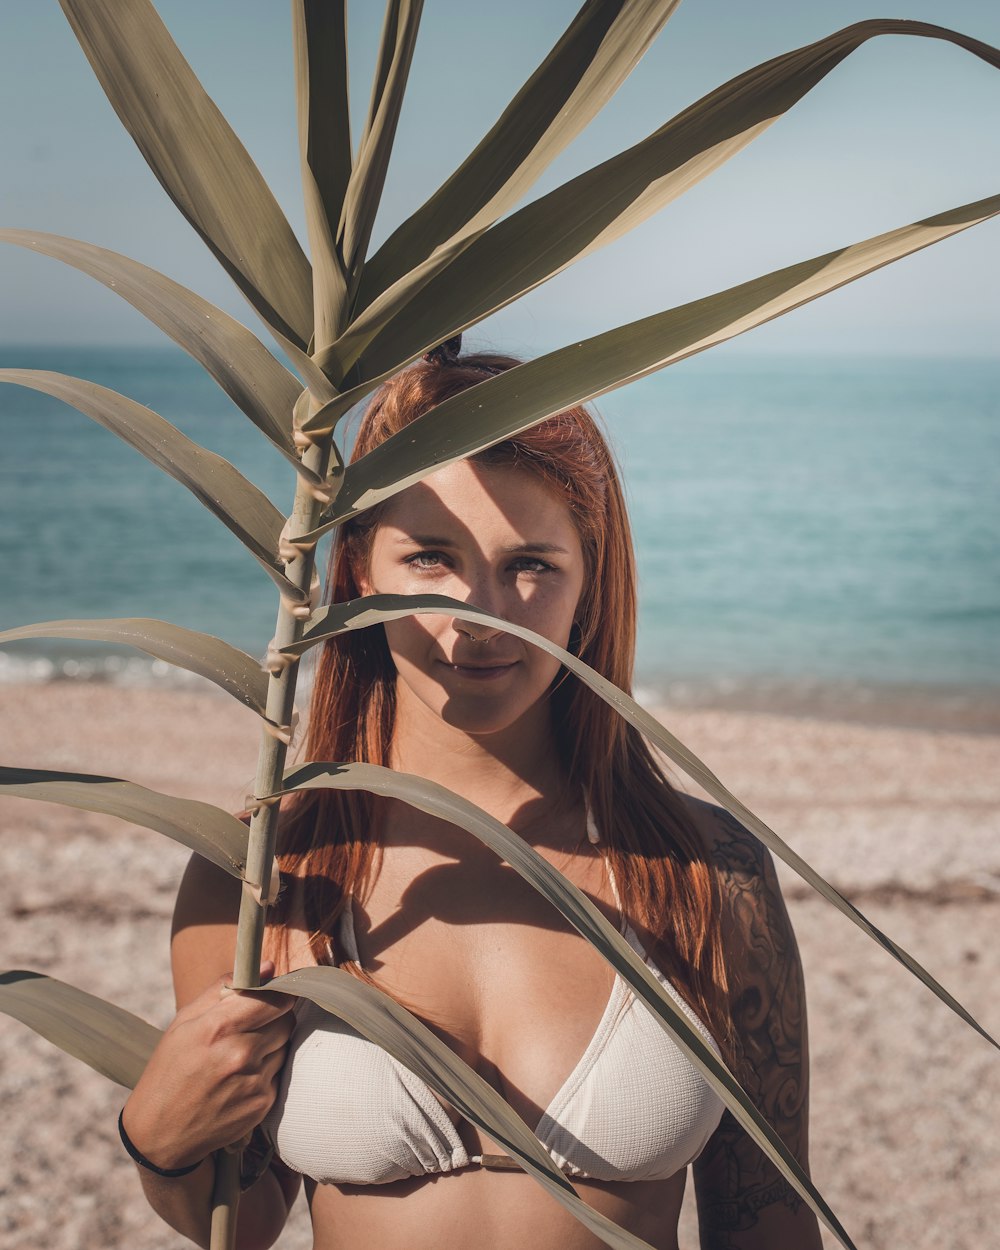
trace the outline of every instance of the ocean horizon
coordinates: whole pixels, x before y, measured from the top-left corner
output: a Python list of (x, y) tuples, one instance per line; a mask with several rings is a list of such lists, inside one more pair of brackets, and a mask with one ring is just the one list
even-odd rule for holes
[[(1000, 359), (854, 356), (757, 357), (712, 351), (606, 396), (596, 403), (622, 467), (636, 542), (641, 592), (636, 688), (647, 704), (733, 707), (1000, 732)], [(153, 616), (222, 637), (253, 655), (261, 655), (274, 628), (274, 586), (236, 539), (180, 486), (90, 419), (46, 395), (0, 385), (5, 450), (0, 467), (0, 631), (39, 621), (83, 617)], [(198, 366), (176, 348), (0, 347), (0, 366), (50, 369), (90, 379), (146, 404), (198, 442), (229, 459), (285, 512), (293, 491), (289, 467)], [(136, 684), (207, 684), (130, 650), (51, 640), (0, 646), (0, 681), (109, 681)]]

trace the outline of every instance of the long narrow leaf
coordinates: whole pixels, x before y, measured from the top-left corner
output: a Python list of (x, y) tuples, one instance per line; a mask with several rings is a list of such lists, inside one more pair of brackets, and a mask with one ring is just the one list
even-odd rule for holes
[(178, 49), (149, 0), (59, 0), (63, 10), (108, 99), (164, 189), (219, 260), (264, 321), (280, 335), (305, 350), (312, 333), (311, 271), (306, 257), (259, 170)]
[(985, 1029), (917, 960), (874, 925), (756, 815), (734, 796), (700, 759), (627, 694), (576, 657), (534, 631), (499, 618), (460, 601), (437, 595), (415, 596), (374, 595), (325, 607), (311, 617), (300, 641), (283, 649), (287, 655), (299, 655), (315, 644), (345, 632), (412, 615), (449, 615), (469, 622), (488, 624), (522, 639), (554, 656), (704, 789), (828, 901), (910, 971), (946, 1005), (995, 1047), (999, 1045)]
[(313, 967), (295, 971), (270, 981), (265, 988), (306, 998), (342, 1020), (397, 1059), (470, 1122), (476, 1124), (509, 1153), (522, 1167), (578, 1220), (606, 1244), (619, 1250), (652, 1250), (646, 1242), (622, 1229), (582, 1200), (522, 1119), (483, 1078), (415, 1017), (384, 993), (337, 968)]
[(400, 226), (367, 264), (360, 293), (361, 308), (406, 274), (422, 284), (436, 270), (420, 268), (445, 243), (441, 259), (453, 254), (515, 205), (552, 161), (580, 133), (618, 89), (676, 8), (679, 0), (592, 0), (584, 4), (555, 47), (512, 101), (495, 125), (461, 166), (423, 206)]
[(368, 115), (357, 158), (344, 201), (340, 232), (345, 263), (352, 275), (358, 272), (369, 242), (383, 188), (423, 9), (423, 0), (388, 0)]
[(292, 438), (292, 412), (303, 386), (263, 345), (247, 328), (206, 300), (162, 274), (127, 257), (82, 241), (45, 233), (16, 229), (0, 229), (0, 240), (57, 259), (93, 277), (134, 306), (198, 361), (236, 404), (284, 455), (298, 463), (298, 456)]
[(82, 1061), (100, 1074), (125, 1087), (132, 1088), (136, 1084), (161, 1036), (161, 1031), (136, 1015), (59, 980), (27, 970), (11, 970), (0, 975), (0, 1011), (24, 1024), (66, 1053)]
[(402, 282), (365, 309), (337, 344), (338, 367), (345, 371), (360, 357), (358, 383), (394, 371), (431, 347), (510, 303), (585, 255), (623, 235), (725, 163), (786, 112), (854, 50), (878, 35), (914, 35), (952, 42), (995, 66), (1000, 66), (1000, 52), (978, 40), (926, 23), (880, 20), (858, 23), (819, 41), (770, 60), (717, 88), (638, 144), (576, 178), (507, 218), (473, 242), (416, 293)]
[(558, 350), (496, 376), (450, 398), (349, 467), (332, 512), (310, 538), (416, 482), (438, 468), (497, 443), (574, 404), (581, 403), (750, 330), (877, 269), (1000, 213), (1000, 196), (992, 196), (774, 272), (713, 295), (640, 320)]
[(267, 678), (259, 663), (246, 653), (215, 637), (152, 618), (116, 618), (118, 619), (55, 620), (19, 627), (0, 633), (0, 644), (34, 638), (68, 638), (128, 645), (175, 666), (205, 677), (266, 720)]
[(226, 460), (193, 442), (158, 414), (119, 393), (89, 381), (47, 371), (16, 369), (0, 369), (0, 383), (11, 383), (40, 391), (71, 405), (124, 440), (147, 459), (183, 485), (229, 529), (259, 561), (287, 598), (302, 603), (306, 597), (285, 575), (277, 554), (284, 518), (266, 496)]
[(189, 848), (235, 877), (242, 878), (246, 869), (248, 826), (227, 812), (210, 804), (163, 794), (118, 778), (61, 771), (0, 767), (0, 795), (55, 803), (73, 808), (103, 813), (158, 832)]
[(336, 242), (338, 225), (352, 165), (348, 88), (346, 0), (293, 0), (292, 9), (300, 157), (307, 226), (312, 254), (315, 349), (323, 349), (338, 337), (346, 314), (347, 280)]
[(281, 793), (313, 788), (358, 789), (398, 799), (468, 831), (502, 858), (563, 915), (625, 981), (665, 1031), (698, 1068), (741, 1125), (821, 1219), (847, 1247), (854, 1247), (841, 1225), (791, 1153), (686, 1015), (624, 938), (583, 893), (516, 834), (480, 808), (442, 786), (425, 779), (371, 764), (310, 762), (286, 773)]

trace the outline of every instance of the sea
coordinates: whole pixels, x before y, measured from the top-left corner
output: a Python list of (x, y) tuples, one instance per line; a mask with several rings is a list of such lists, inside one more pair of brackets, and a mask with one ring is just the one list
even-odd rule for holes
[[(1000, 358), (753, 356), (713, 351), (605, 396), (597, 404), (624, 473), (636, 543), (641, 597), (636, 685), (649, 704), (745, 708), (997, 733), (1000, 723)], [(213, 634), (259, 656), (273, 632), (276, 594), (268, 578), (235, 538), (182, 487), (91, 420), (60, 402), (13, 385), (0, 385), (0, 628), (62, 618), (152, 616)], [(50, 369), (93, 380), (149, 406), (199, 443), (228, 458), (287, 512), (294, 488), (287, 464), (199, 367), (176, 348), (0, 347), (0, 366)], [(0, 682), (94, 681), (162, 685), (201, 681), (139, 654), (95, 644), (35, 641), (0, 644)]]

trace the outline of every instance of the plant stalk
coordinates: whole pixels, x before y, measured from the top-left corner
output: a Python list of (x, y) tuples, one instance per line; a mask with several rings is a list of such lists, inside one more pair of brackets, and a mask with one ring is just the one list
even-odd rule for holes
[(215, 1178), (213, 1183), (210, 1245), (213, 1250), (218, 1246), (229, 1250), (236, 1245), (236, 1230), (240, 1190), (239, 1186), (241, 1152), (222, 1149), (215, 1153)]
[[(268, 904), (258, 901), (250, 884), (258, 887), (261, 899), (268, 898), (280, 815), (278, 803), (258, 806), (251, 816), (246, 874), (239, 912), (233, 982), (235, 989), (259, 988), (261, 952)], [(265, 712), (271, 725), (262, 727), (253, 796), (267, 796), (281, 788), (288, 744), (269, 730), (273, 726), (286, 727), (292, 724), (298, 669), (297, 661), (276, 674), (270, 674)], [(234, 1250), (240, 1189), (241, 1151), (219, 1150), (215, 1155), (216, 1177), (212, 1199), (211, 1250)], [(292, 534), (306, 533), (316, 527), (324, 504), (315, 498), (306, 482), (299, 478), (291, 517)], [(277, 616), (274, 645), (279, 649), (299, 640), (305, 623), (282, 601)], [(315, 566), (315, 546), (304, 549), (286, 565), (286, 576), (308, 595)], [(331, 435), (305, 449), (301, 460), (325, 481), (334, 450)]]

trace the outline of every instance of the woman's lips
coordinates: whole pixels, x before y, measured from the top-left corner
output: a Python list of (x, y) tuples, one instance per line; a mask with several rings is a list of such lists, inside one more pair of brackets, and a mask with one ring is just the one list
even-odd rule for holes
[(487, 682), (499, 680), (514, 669), (518, 661), (510, 661), (490, 664), (466, 664), (442, 662), (447, 669), (458, 676), (479, 682)]

